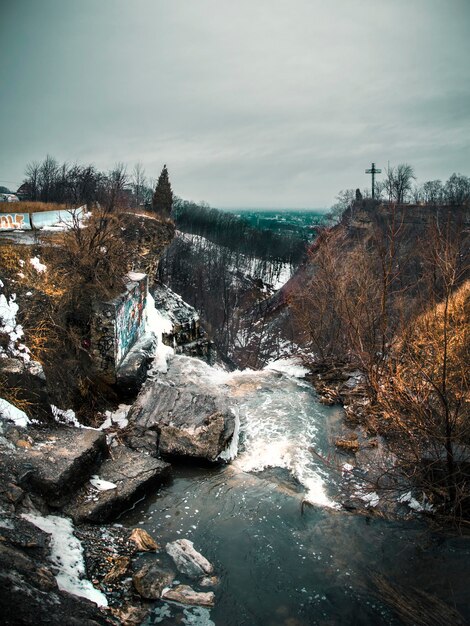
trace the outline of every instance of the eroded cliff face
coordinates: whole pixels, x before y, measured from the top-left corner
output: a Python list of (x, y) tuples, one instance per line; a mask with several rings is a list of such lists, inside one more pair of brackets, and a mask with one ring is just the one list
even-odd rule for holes
[[(355, 204), (345, 212), (340, 223), (333, 227), (320, 229), (305, 261), (280, 290), (247, 313), (241, 324), (248, 328), (258, 324), (259, 331), (247, 348), (247, 364), (259, 366), (287, 351), (299, 351), (322, 358), (334, 355), (338, 358), (349, 358), (355, 340), (363, 343), (363, 349), (374, 351), (371, 342), (386, 330), (383, 342), (390, 342), (401, 320), (408, 320), (426, 305), (431, 291), (439, 298), (438, 260), (432, 251), (451, 250), (456, 263), (456, 289), (469, 275), (468, 255), (470, 248), (470, 207), (391, 205), (366, 200)], [(366, 340), (360, 335), (368, 324), (371, 336)]]
[(136, 250), (135, 268), (145, 273), (149, 276), (149, 286), (152, 287), (155, 282), (159, 260), (165, 249), (169, 245), (173, 239), (175, 234), (175, 226), (173, 221), (169, 219), (162, 219), (147, 213), (125, 213), (122, 217), (125, 229), (122, 236), (124, 244), (132, 245)]

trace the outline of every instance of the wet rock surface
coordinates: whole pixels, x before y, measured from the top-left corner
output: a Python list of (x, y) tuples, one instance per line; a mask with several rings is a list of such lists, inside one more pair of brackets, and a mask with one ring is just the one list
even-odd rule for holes
[(133, 579), (133, 583), (137, 591), (144, 599), (155, 600), (160, 598), (165, 587), (171, 585), (175, 577), (175, 573), (164, 569), (157, 563), (147, 563), (134, 574)]
[(88, 483), (83, 486), (77, 496), (65, 507), (64, 512), (76, 522), (100, 522), (105, 521), (120, 511), (134, 498), (151, 486), (166, 479), (170, 471), (170, 465), (163, 461), (132, 450), (124, 446), (120, 446), (111, 450), (111, 455), (100, 467), (98, 477), (99, 481), (104, 482), (104, 489), (94, 487), (92, 483)]
[(179, 539), (166, 545), (166, 551), (172, 558), (178, 570), (191, 578), (198, 578), (207, 576), (213, 572), (213, 566), (204, 556), (195, 549), (192, 541), (185, 539)]
[(179, 585), (163, 592), (162, 597), (164, 599), (184, 604), (195, 606), (206, 606), (210, 607), (214, 606), (215, 596), (213, 592), (197, 592), (187, 585)]
[(234, 415), (227, 406), (226, 398), (219, 388), (199, 379), (192, 378), (184, 368), (188, 360), (184, 356), (171, 359), (167, 373), (159, 375), (156, 379), (148, 381), (140, 393), (129, 414), (129, 420), (132, 425), (132, 432), (128, 443), (133, 447), (151, 450), (154, 441), (156, 448), (152, 451), (165, 455), (174, 455), (201, 458), (214, 462), (228, 444), (234, 432), (235, 420)]
[(89, 477), (106, 452), (106, 439), (103, 433), (89, 429), (79, 429), (63, 426), (44, 429), (31, 427), (26, 431), (21, 429), (7, 428), (6, 435), (6, 444), (0, 447), (0, 461), (13, 475), (17, 476), (20, 484), (24, 487), (40, 495), (51, 505), (58, 506), (85, 480)]
[(119, 390), (120, 397), (134, 397), (138, 392), (144, 382), (153, 359), (153, 355), (156, 347), (156, 339), (154, 335), (145, 335), (135, 344), (118, 369), (116, 373), (116, 385)]

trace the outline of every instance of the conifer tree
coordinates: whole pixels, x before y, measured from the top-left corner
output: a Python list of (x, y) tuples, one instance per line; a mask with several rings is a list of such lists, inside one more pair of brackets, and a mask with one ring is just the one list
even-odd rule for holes
[(171, 213), (173, 201), (173, 194), (170, 182), (169, 181), (168, 171), (165, 164), (159, 177), (152, 200), (152, 209), (156, 212), (165, 217), (169, 217)]

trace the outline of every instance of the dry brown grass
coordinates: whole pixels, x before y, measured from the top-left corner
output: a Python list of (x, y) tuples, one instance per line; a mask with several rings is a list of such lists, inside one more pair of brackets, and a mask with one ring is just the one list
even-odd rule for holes
[(5, 202), (0, 203), (0, 213), (30, 213), (61, 210), (66, 210), (72, 208), (66, 204), (56, 203), (50, 203), (35, 201), (18, 201), (20, 202), (3, 203)]
[(345, 450), (349, 452), (354, 453), (358, 451), (360, 446), (358, 441), (356, 436), (356, 438), (346, 439), (336, 439), (335, 444), (336, 447)]

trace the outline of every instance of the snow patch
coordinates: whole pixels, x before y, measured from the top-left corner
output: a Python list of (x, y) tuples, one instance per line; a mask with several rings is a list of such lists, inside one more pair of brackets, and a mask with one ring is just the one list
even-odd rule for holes
[(174, 354), (174, 350), (170, 347), (163, 344), (162, 335), (167, 334), (172, 332), (173, 326), (171, 320), (159, 310), (155, 306), (155, 302), (152, 295), (148, 292), (146, 307), (146, 332), (151, 332), (157, 337), (157, 347), (154, 358), (152, 369), (163, 372), (168, 371), (167, 362), (170, 356)]
[(92, 475), (89, 481), (91, 485), (99, 491), (106, 491), (116, 489), (117, 485), (109, 481), (103, 480), (97, 475)]
[(40, 257), (36, 256), (30, 259), (31, 264), (38, 273), (43, 273), (47, 270), (47, 266), (45, 264), (41, 263), (39, 258)]
[(30, 423), (30, 419), (28, 417), (25, 412), (22, 411), (4, 399), (0, 398), (0, 418), (12, 421), (18, 426), (22, 427), (26, 427)]
[(51, 535), (51, 551), (50, 560), (57, 569), (56, 578), (59, 589), (80, 597), (86, 598), (100, 606), (106, 607), (108, 603), (104, 594), (93, 587), (92, 583), (85, 579), (85, 566), (83, 556), (83, 548), (79, 539), (73, 535), (73, 525), (70, 519), (51, 515), (46, 517), (23, 513), (22, 517), (47, 533)]
[(412, 496), (412, 492), (411, 491), (402, 495), (398, 498), (398, 502), (406, 504), (413, 510), (417, 512), (429, 512), (433, 510), (432, 505), (428, 502), (425, 494), (422, 495), (422, 501), (421, 503), (416, 499)]
[(380, 499), (377, 493), (376, 492), (372, 492), (360, 496), (363, 501), (365, 502), (367, 507), (376, 507), (379, 503)]
[(292, 357), (288, 358), (273, 360), (268, 362), (264, 369), (278, 372), (297, 378), (303, 378), (307, 374), (309, 370), (301, 364), (301, 362), (298, 358)]
[(16, 294), (12, 294), (8, 301), (4, 294), (0, 294), (0, 331), (8, 335), (9, 339), (7, 349), (0, 347), (0, 357), (4, 358), (11, 356), (20, 358), (27, 364), (31, 359), (28, 348), (23, 344), (17, 341), (24, 336), (23, 327), (15, 321), (19, 308), (16, 302)]
[(63, 410), (51, 404), (51, 408), (53, 416), (56, 422), (61, 423), (65, 423), (81, 429), (82, 425), (78, 420), (75, 413), (72, 409)]
[(132, 405), (120, 404), (116, 410), (117, 411), (106, 411), (105, 414), (106, 418), (99, 428), (99, 430), (103, 430), (116, 426), (120, 429), (124, 428), (128, 425), (128, 421), (127, 416)]

